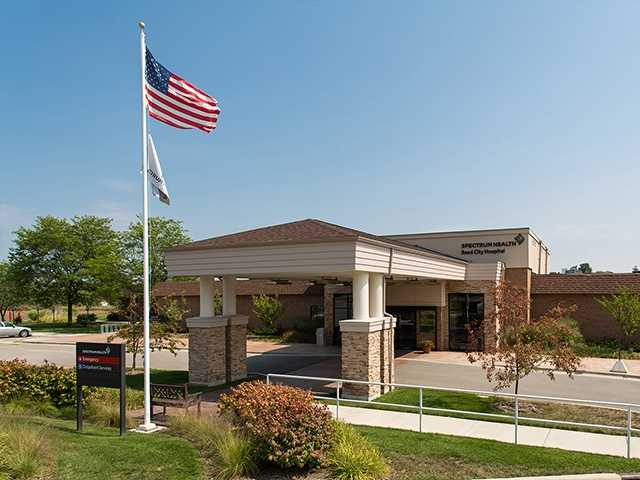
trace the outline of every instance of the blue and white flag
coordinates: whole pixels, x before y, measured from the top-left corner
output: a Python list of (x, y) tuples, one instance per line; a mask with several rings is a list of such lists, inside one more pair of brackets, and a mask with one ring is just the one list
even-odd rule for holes
[(157, 154), (154, 143), (150, 134), (148, 136), (148, 168), (149, 180), (151, 184), (153, 195), (158, 197), (160, 201), (170, 206), (170, 199)]

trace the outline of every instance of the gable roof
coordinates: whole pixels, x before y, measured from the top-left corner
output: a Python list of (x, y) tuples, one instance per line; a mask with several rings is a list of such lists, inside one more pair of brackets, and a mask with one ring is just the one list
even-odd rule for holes
[(466, 261), (453, 256), (397, 240), (375, 235), (315, 219), (306, 219), (287, 223), (259, 228), (197, 241), (167, 249), (167, 251), (185, 251), (199, 249), (208, 249), (241, 247), (286, 244), (356, 240), (362, 238), (399, 246), (411, 250), (425, 253), (466, 263)]
[(618, 292), (622, 287), (626, 287), (636, 292), (640, 293), (640, 274), (632, 273), (596, 273), (592, 274), (558, 274), (532, 275), (532, 283), (531, 290), (532, 294), (613, 294)]

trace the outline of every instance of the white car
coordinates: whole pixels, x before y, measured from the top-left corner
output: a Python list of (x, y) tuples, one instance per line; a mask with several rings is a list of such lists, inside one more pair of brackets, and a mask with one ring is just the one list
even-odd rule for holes
[(12, 323), (0, 321), (0, 337), (26, 337), (31, 336), (32, 332), (31, 328), (16, 325)]

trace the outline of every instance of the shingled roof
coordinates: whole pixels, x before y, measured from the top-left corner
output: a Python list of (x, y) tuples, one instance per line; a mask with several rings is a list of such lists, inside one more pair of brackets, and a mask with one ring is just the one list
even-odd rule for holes
[(459, 261), (467, 262), (459, 258), (418, 246), (403, 242), (322, 221), (315, 219), (306, 219), (287, 223), (259, 228), (197, 241), (167, 249), (167, 251), (182, 251), (186, 250), (242, 247), (303, 243), (356, 240), (362, 238), (383, 242), (405, 248)]
[(622, 287), (626, 287), (636, 292), (640, 293), (640, 274), (628, 273), (597, 273), (593, 274), (560, 274), (532, 275), (532, 294), (610, 294), (617, 293)]

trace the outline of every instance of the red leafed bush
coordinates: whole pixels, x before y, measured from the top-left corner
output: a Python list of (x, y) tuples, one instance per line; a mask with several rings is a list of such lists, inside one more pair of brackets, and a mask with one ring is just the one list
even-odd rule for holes
[(314, 467), (321, 464), (331, 444), (333, 430), (331, 415), (326, 406), (315, 403), (312, 394), (308, 391), (293, 387), (278, 385), (269, 385), (259, 382), (247, 382), (235, 388), (228, 394), (221, 396), (220, 403), (223, 414), (229, 415), (233, 423), (247, 434), (253, 442), (258, 456), (261, 460), (275, 464), (281, 468), (302, 467)]
[(13, 398), (20, 398), (38, 401), (48, 401), (59, 407), (74, 405), (76, 392), (76, 377), (75, 370), (50, 364), (38, 365), (31, 365), (22, 360), (0, 361), (0, 403), (5, 402)]

